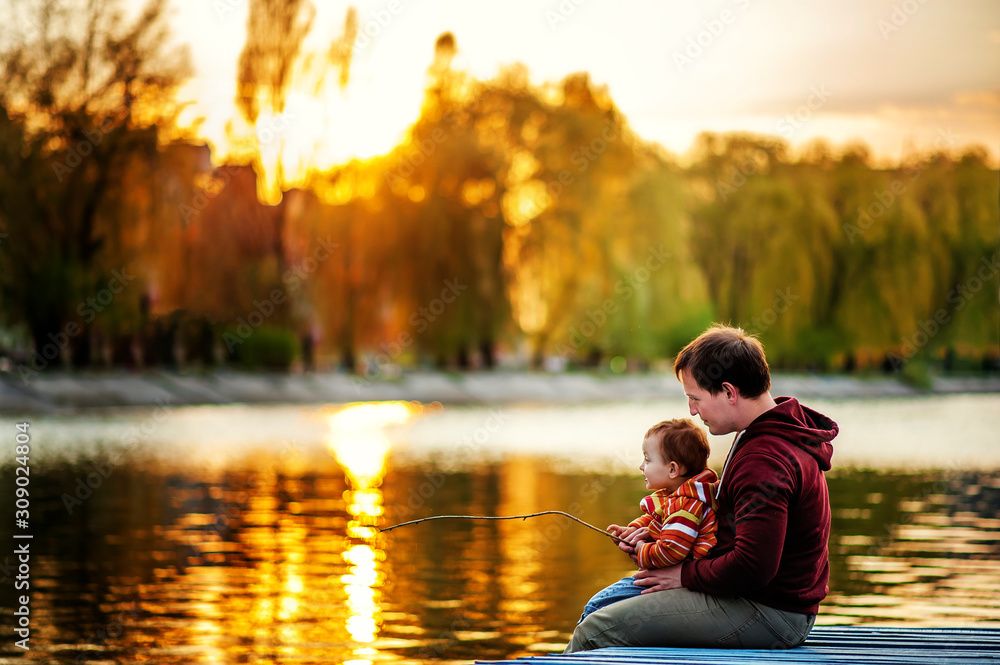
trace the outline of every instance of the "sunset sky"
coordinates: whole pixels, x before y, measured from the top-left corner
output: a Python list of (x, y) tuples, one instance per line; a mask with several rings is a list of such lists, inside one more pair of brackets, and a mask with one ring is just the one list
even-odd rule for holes
[[(913, 149), (984, 144), (995, 161), (1000, 155), (1000, 4), (994, 0), (852, 0), (825, 2), (735, 0), (713, 1), (506, 0), (502, 2), (472, 2), (465, 0), (360, 1), (352, 3), (359, 11), (361, 29), (346, 90), (333, 87), (320, 97), (300, 90), (289, 95), (288, 114), (279, 131), (286, 157), (305, 166), (327, 167), (355, 156), (367, 157), (389, 151), (417, 117), (436, 38), (447, 30), (455, 35), (459, 52), (452, 66), (483, 78), (492, 78), (503, 64), (525, 63), (534, 82), (557, 81), (571, 72), (588, 71), (597, 84), (606, 86), (633, 129), (682, 157), (700, 131), (746, 130), (781, 136), (796, 147), (816, 137), (826, 137), (837, 147), (853, 140), (864, 140), (881, 160), (895, 161)], [(236, 63), (245, 38), (246, 0), (172, 0), (170, 15), (178, 41), (189, 45), (197, 74), (182, 94), (194, 103), (182, 119), (204, 118), (200, 133), (225, 154), (225, 124), (238, 116), (234, 103)], [(341, 32), (348, 3), (317, 1), (317, 16), (304, 50), (323, 53)]]

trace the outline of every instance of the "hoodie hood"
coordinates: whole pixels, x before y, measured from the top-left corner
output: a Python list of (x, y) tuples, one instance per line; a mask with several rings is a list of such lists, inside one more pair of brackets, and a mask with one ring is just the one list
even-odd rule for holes
[(740, 439), (745, 440), (764, 434), (780, 438), (803, 449), (816, 459), (822, 471), (830, 470), (833, 451), (833, 447), (830, 442), (839, 434), (839, 426), (830, 418), (814, 410), (800, 404), (794, 397), (775, 397), (776, 406), (760, 416), (749, 425)]

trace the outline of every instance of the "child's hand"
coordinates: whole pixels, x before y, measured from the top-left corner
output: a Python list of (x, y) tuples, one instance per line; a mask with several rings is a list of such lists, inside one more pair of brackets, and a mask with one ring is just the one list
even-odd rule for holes
[(619, 539), (617, 543), (618, 547), (624, 552), (631, 555), (634, 551), (634, 548), (629, 544), (626, 541), (629, 536), (637, 530), (637, 527), (627, 526), (624, 527), (614, 524), (607, 526), (607, 531)]
[(624, 527), (614, 524), (607, 526), (607, 531), (618, 538), (624, 540), (631, 534), (637, 530), (637, 527), (631, 526), (626, 526)]
[(652, 540), (647, 527), (643, 527), (641, 528), (635, 528), (623, 538), (628, 544), (635, 548), (639, 543)]

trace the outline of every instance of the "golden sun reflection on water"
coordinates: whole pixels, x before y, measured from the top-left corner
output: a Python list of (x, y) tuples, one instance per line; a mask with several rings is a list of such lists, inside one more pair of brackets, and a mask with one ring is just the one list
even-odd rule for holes
[(347, 629), (356, 642), (372, 643), (377, 635), (378, 623), (376, 616), (378, 609), (376, 585), (379, 581), (377, 550), (367, 545), (356, 545), (342, 554), (344, 559), (351, 564), (351, 572), (341, 577), (348, 599), (348, 604), (351, 614), (347, 621)]
[[(220, 469), (181, 455), (169, 467), (121, 464), (85, 504), (70, 514), (58, 499), (38, 505), (53, 549), (40, 556), (32, 614), (40, 624), (38, 649), (53, 663), (74, 662), (77, 656), (109, 662), (146, 662), (157, 665), (254, 663), (375, 665), (508, 658), (561, 650), (590, 594), (631, 571), (630, 563), (609, 540), (565, 519), (549, 516), (527, 521), (438, 521), (380, 534), (376, 526), (438, 514), (507, 515), (559, 508), (599, 525), (631, 519), (644, 490), (633, 475), (573, 472), (552, 457), (507, 454), (497, 461), (475, 459), (458, 469), (447, 455), (415, 464), (393, 442), (393, 427), (437, 407), (395, 403), (354, 405), (314, 413), (324, 427), (300, 448), (312, 456), (285, 452), (278, 441)], [(833, 512), (830, 596), (824, 603), (818, 623), (951, 626), (994, 621), (1000, 608), (996, 593), (1000, 572), (1000, 472), (940, 471), (910, 474), (870, 470), (842, 470), (828, 475)], [(81, 464), (49, 468), (32, 480), (41, 496), (58, 497), (93, 467)], [(14, 654), (0, 646), (0, 661)]]
[(391, 444), (383, 429), (387, 426), (406, 423), (420, 407), (406, 402), (384, 402), (380, 403), (362, 403), (348, 405), (328, 415), (327, 420), (330, 430), (326, 440), (328, 448), (333, 452), (337, 460), (344, 468), (355, 489), (366, 489), (380, 486), (385, 470), (385, 463)]
[[(542, 575), (541, 555), (537, 547), (543, 527), (511, 521), (499, 523), (503, 537), (500, 544), (502, 556), (498, 582), (502, 589), (502, 599), (499, 604), (500, 617), (507, 625), (520, 627), (506, 638), (512, 643), (527, 646), (538, 639), (531, 634), (535, 632), (533, 617), (543, 616), (548, 602), (539, 599), (539, 580)], [(538, 495), (544, 492), (545, 482), (541, 477), (545, 468), (522, 459), (513, 459), (505, 466), (500, 485), (502, 501), (498, 514), (525, 514), (537, 509), (545, 499)]]
[[(384, 578), (380, 565), (385, 559), (385, 553), (378, 541), (379, 532), (374, 525), (383, 513), (383, 495), (380, 487), (386, 471), (386, 458), (392, 445), (383, 430), (387, 425), (406, 423), (420, 407), (404, 402), (352, 404), (327, 416), (330, 431), (326, 439), (327, 445), (346, 472), (351, 488), (344, 492), (344, 499), (351, 518), (347, 525), (347, 537), (356, 542), (342, 553), (343, 560), (351, 566), (349, 572), (340, 578), (346, 594), (349, 613), (345, 626), (353, 641), (363, 645), (375, 642), (382, 622), (380, 599)], [(379, 651), (369, 646), (359, 646), (354, 649), (355, 660), (346, 661), (355, 665), (369, 665)]]

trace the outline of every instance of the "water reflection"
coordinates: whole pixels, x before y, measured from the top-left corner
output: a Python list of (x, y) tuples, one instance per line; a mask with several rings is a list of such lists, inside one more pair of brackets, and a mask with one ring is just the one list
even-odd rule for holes
[(386, 460), (391, 444), (384, 430), (386, 426), (406, 423), (419, 409), (419, 405), (404, 402), (386, 402), (353, 404), (334, 411), (326, 417), (330, 430), (326, 440), (327, 444), (348, 475), (354, 487), (360, 489), (376, 488), (380, 486), (385, 473)]
[[(383, 584), (381, 565), (385, 560), (385, 552), (378, 541), (378, 529), (374, 526), (383, 512), (383, 495), (380, 489), (386, 470), (386, 459), (392, 445), (383, 429), (389, 425), (402, 424), (409, 420), (418, 407), (404, 402), (349, 405), (330, 414), (327, 419), (330, 429), (326, 442), (347, 474), (351, 488), (344, 492), (347, 510), (351, 518), (347, 525), (347, 536), (352, 542), (341, 556), (350, 567), (349, 572), (341, 576), (340, 581), (344, 586), (349, 614), (346, 621), (346, 628), (354, 642), (368, 646), (376, 641), (382, 620), (380, 590)], [(353, 650), (354, 659), (346, 661), (355, 665), (368, 665), (378, 653), (377, 649), (367, 646), (356, 646)]]
[[(323, 455), (280, 451), (280, 447), (209, 469), (181, 455), (170, 466), (133, 461), (119, 466), (71, 513), (62, 497), (93, 469), (90, 461), (38, 464), (32, 471), (32, 517), (38, 524), (32, 570), (33, 660), (56, 663), (83, 661), (173, 663), (383, 663), (502, 658), (558, 649), (568, 639), (581, 608), (592, 593), (628, 571), (631, 565), (607, 538), (555, 517), (509, 522), (434, 521), (380, 535), (375, 526), (433, 514), (519, 514), (544, 509), (567, 510), (596, 525), (630, 519), (644, 490), (636, 477), (573, 472), (547, 458), (525, 455), (455, 467), (447, 457), (422, 467), (401, 460), (386, 428), (421, 413), (415, 404), (355, 405), (321, 414), (326, 434), (314, 442)], [(967, 625), (1000, 615), (1000, 472), (895, 473), (842, 469), (829, 475), (833, 515), (831, 595), (824, 604), (819, 623)], [(10, 541), (12, 517), (0, 506), (0, 539)], [(11, 467), (0, 467), (0, 481), (12, 485)], [(9, 640), (0, 649), (1, 658), (14, 656)]]
[[(905, 621), (909, 625), (953, 625), (955, 621), (995, 620), (1000, 613), (1000, 602), (995, 593), (1000, 580), (1000, 473), (953, 472), (907, 477), (901, 482), (887, 483), (885, 477), (875, 473), (851, 473), (852, 494), (878, 484), (885, 490), (863, 494), (867, 508), (834, 509), (834, 532), (831, 541), (831, 557), (839, 567), (840, 583), (827, 600), (820, 621), (826, 624), (880, 623)], [(831, 481), (831, 491), (844, 488), (844, 479), (840, 473)], [(843, 502), (851, 496), (844, 491), (839, 500)]]
[[(544, 517), (536, 521), (507, 521), (499, 523), (501, 560), (497, 576), (502, 594), (498, 609), (500, 619), (508, 628), (506, 639), (510, 644), (525, 648), (538, 641), (535, 634), (544, 628), (537, 623), (539, 618), (545, 616), (550, 600), (540, 592), (541, 581), (544, 575), (542, 555), (537, 545), (544, 533), (544, 528), (552, 519)], [(500, 469), (501, 502), (496, 513), (502, 515), (516, 515), (534, 512), (547, 503), (543, 498), (546, 488), (551, 484), (541, 477), (545, 468), (529, 458), (515, 458)]]

